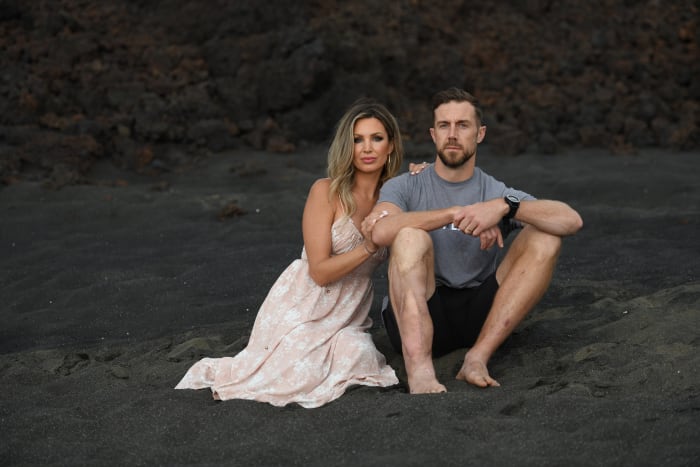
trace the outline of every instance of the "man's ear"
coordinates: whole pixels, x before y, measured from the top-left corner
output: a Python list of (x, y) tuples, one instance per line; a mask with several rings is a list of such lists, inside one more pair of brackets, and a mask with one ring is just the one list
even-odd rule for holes
[(479, 127), (477, 139), (477, 143), (481, 143), (484, 139), (486, 134), (486, 128), (488, 128), (484, 125), (483, 125)]

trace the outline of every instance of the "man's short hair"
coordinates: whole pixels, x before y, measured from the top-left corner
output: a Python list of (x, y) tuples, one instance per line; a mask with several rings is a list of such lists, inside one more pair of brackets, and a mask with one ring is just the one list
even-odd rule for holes
[(468, 92), (462, 89), (454, 87), (453, 87), (437, 92), (432, 99), (432, 107), (433, 113), (441, 105), (451, 102), (467, 102), (473, 105), (479, 125), (483, 125), (483, 113), (477, 98)]

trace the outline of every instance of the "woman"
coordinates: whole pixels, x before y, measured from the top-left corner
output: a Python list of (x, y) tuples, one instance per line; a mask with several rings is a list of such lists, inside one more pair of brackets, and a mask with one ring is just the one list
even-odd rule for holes
[(310, 189), (302, 219), (304, 246), (300, 259), (295, 260), (278, 278), (259, 310), (247, 347), (234, 357), (203, 358), (190, 369), (175, 389), (192, 389), (211, 388), (215, 399), (250, 399), (281, 406), (294, 402), (306, 408), (318, 407), (340, 397), (350, 385), (389, 386), (399, 383), (395, 373), (374, 345), (368, 330), (372, 323), (368, 316), (373, 298), (371, 274), (387, 255), (386, 250), (378, 248), (371, 240), (372, 224), (359, 231), (363, 220), (373, 208), (382, 184), (397, 173), (402, 163), (403, 149), (397, 122), (383, 105), (366, 99), (353, 104), (338, 123), (328, 154), (328, 177), (316, 181)]

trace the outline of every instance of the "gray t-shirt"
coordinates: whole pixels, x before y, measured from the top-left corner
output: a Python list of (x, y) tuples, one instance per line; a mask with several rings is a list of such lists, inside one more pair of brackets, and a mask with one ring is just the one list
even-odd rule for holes
[[(534, 200), (534, 197), (526, 193), (509, 187), (487, 174), (477, 167), (469, 180), (456, 183), (449, 182), (439, 177), (431, 164), (418, 175), (403, 174), (388, 181), (382, 187), (378, 202), (390, 202), (406, 212), (441, 209), (456, 205), (467, 205), (498, 198), (512, 194), (523, 200)], [(429, 232), (433, 242), (435, 255), (435, 274), (437, 284), (457, 288), (475, 287), (479, 285), (496, 270), (499, 249), (496, 245), (487, 250), (481, 250), (479, 238), (466, 235), (451, 224)], [(518, 221), (511, 221), (504, 231), (504, 236), (515, 228), (523, 227)]]

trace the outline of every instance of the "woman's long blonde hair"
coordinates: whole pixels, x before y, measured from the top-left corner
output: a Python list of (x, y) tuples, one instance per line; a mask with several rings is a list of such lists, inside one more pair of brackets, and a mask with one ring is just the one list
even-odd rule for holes
[(352, 105), (338, 122), (328, 153), (328, 176), (331, 180), (330, 191), (331, 201), (337, 196), (346, 215), (352, 216), (356, 209), (356, 204), (351, 192), (355, 177), (354, 154), (354, 132), (355, 124), (358, 120), (366, 118), (376, 118), (383, 124), (389, 140), (393, 144), (393, 148), (382, 171), (377, 189), (378, 191), (385, 181), (397, 174), (401, 166), (403, 158), (403, 151), (402, 140), (399, 127), (395, 118), (385, 106), (371, 99), (360, 99)]

